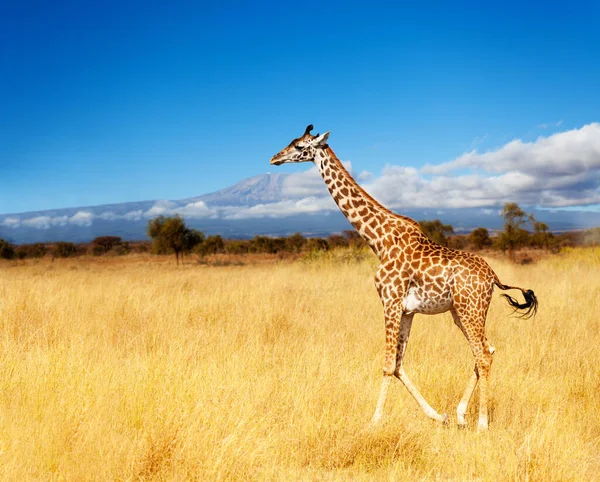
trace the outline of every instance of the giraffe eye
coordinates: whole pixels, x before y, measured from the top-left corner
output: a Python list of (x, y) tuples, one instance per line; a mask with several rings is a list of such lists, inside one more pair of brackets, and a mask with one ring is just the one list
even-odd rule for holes
[(299, 150), (300, 151), (304, 149), (304, 146), (297, 145), (295, 146), (294, 146), (296, 150)]

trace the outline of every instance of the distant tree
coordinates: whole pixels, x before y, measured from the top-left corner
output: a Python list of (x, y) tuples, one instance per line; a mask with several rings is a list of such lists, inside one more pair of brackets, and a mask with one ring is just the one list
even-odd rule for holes
[(367, 246), (366, 242), (359, 234), (359, 233), (353, 230), (344, 230), (343, 235), (347, 238), (348, 246), (354, 248), (361, 248)]
[(348, 245), (348, 238), (337, 234), (332, 234), (334, 235), (331, 235), (326, 238), (329, 249), (334, 249), (340, 247), (347, 247)]
[(448, 240), (447, 236), (454, 233), (453, 227), (448, 224), (444, 224), (438, 219), (432, 221), (428, 221), (424, 220), (418, 222), (421, 228), (428, 238), (437, 243), (443, 246), (448, 246)]
[(256, 235), (250, 242), (248, 248), (248, 252), (253, 253), (276, 253), (276, 247), (272, 237)]
[(77, 253), (77, 247), (74, 243), (70, 242), (57, 242), (54, 251), (54, 257), (63, 258), (74, 257)]
[(448, 242), (447, 246), (453, 249), (462, 250), (466, 248), (468, 244), (466, 235), (454, 235), (448, 237)]
[[(103, 254), (108, 253), (114, 246), (121, 245), (122, 241), (121, 237), (115, 236), (101, 236), (97, 237), (92, 241), (93, 245), (101, 247), (103, 250)], [(95, 255), (96, 254), (100, 253), (101, 250), (92, 248)]]
[(288, 237), (285, 243), (287, 250), (292, 252), (299, 253), (307, 242), (306, 238), (302, 234), (298, 232)]
[(183, 239), (183, 251), (187, 253), (193, 251), (195, 247), (201, 244), (205, 241), (205, 237), (204, 233), (198, 230), (191, 228), (187, 228), (184, 232)]
[(165, 216), (161, 215), (157, 217), (149, 220), (147, 227), (147, 232), (148, 236), (152, 239), (152, 249), (155, 254), (164, 254), (168, 253), (170, 248), (168, 241), (165, 236), (163, 232), (163, 227), (166, 220)]
[(308, 251), (324, 251), (328, 250), (328, 244), (326, 240), (322, 238), (310, 238), (307, 240), (306, 247)]
[[(555, 236), (556, 247), (570, 247), (579, 246), (586, 243), (586, 232), (576, 231), (569, 232), (564, 232), (559, 234)], [(599, 230), (600, 228), (595, 228)]]
[(549, 231), (549, 227), (546, 223), (535, 220), (532, 215), (531, 219), (533, 226), (533, 234), (531, 237), (531, 244), (535, 247), (546, 249), (550, 249), (554, 247), (556, 240), (552, 232)]
[(500, 215), (504, 218), (504, 229), (497, 239), (497, 243), (503, 251), (508, 251), (510, 255), (516, 249), (527, 244), (529, 240), (529, 233), (523, 228), (530, 217), (515, 203), (505, 203)]
[(504, 218), (505, 222), (505, 227), (510, 226), (516, 228), (521, 227), (527, 223), (528, 215), (520, 207), (517, 203), (511, 202), (505, 204), (500, 214)]
[(0, 239), (0, 258), (5, 259), (14, 259), (16, 255), (14, 248), (6, 241), (2, 239)]
[(209, 236), (201, 243), (195, 246), (195, 252), (203, 256), (211, 254), (224, 253), (225, 249), (224, 241), (220, 235), (216, 235), (212, 236)]
[(178, 215), (167, 217), (161, 215), (156, 218), (149, 220), (147, 230), (148, 235), (153, 239), (153, 248), (156, 253), (163, 253), (174, 252), (176, 257), (177, 264), (179, 264), (179, 257), (193, 249), (198, 243), (202, 242), (204, 235), (199, 231), (188, 228), (185, 224), (183, 218)]
[(505, 231), (500, 232), (493, 240), (493, 247), (504, 252), (508, 252), (509, 256), (512, 256), (513, 252), (518, 249), (527, 246), (530, 242), (530, 235), (528, 231), (522, 228), (518, 228), (512, 229), (509, 232)]
[(474, 230), (468, 235), (468, 242), (472, 245), (474, 249), (479, 250), (492, 245), (492, 241), (489, 235), (488, 230), (484, 227), (479, 227)]
[(103, 246), (95, 244), (94, 243), (91, 247), (91, 253), (95, 256), (101, 256), (105, 254), (106, 252), (105, 248)]
[(241, 240), (231, 240), (225, 243), (224, 248), (225, 252), (231, 254), (243, 254), (248, 253), (249, 245), (249, 241)]
[(291, 245), (288, 244), (287, 239), (288, 238), (282, 237), (278, 237), (276, 238), (271, 238), (271, 241), (272, 253), (277, 253), (284, 252), (284, 251), (292, 249)]
[(19, 259), (30, 258), (40, 258), (46, 255), (48, 250), (46, 246), (42, 243), (33, 243), (35, 244), (20, 245), (16, 250), (16, 254)]
[(116, 254), (120, 256), (129, 254), (131, 251), (131, 246), (129, 242), (125, 241), (124, 241), (116, 247)]
[(585, 231), (583, 234), (583, 243), (587, 245), (600, 245), (600, 227), (596, 227)]

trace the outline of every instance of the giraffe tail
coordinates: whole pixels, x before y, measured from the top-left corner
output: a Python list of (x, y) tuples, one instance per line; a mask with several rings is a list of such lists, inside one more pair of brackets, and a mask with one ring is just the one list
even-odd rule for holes
[(538, 307), (538, 302), (537, 298), (532, 290), (526, 290), (522, 288), (513, 286), (505, 285), (502, 284), (496, 276), (495, 284), (502, 290), (518, 289), (522, 292), (525, 300), (525, 303), (520, 303), (514, 298), (506, 294), (500, 295), (505, 298), (510, 306), (514, 308), (514, 312), (520, 311), (521, 313), (519, 317), (527, 319), (536, 315)]

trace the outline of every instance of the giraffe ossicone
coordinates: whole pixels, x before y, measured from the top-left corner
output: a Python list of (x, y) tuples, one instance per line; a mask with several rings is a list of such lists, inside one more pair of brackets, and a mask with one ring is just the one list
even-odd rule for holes
[(428, 239), (417, 222), (408, 217), (394, 213), (378, 202), (356, 183), (327, 143), (329, 132), (314, 137), (311, 133), (313, 126), (309, 125), (302, 136), (295, 139), (271, 159), (272, 166), (288, 163), (314, 162), (331, 195), (341, 211), (381, 261), (375, 275), (375, 285), (383, 305), (386, 337), (382, 383), (376, 409), (370, 424), (377, 425), (381, 419), (391, 379), (394, 375), (403, 383), (428, 417), (443, 423), (447, 422), (447, 416), (434, 410), (428, 403), (405, 373), (402, 363), (415, 313), (436, 314), (450, 311), (456, 324), (466, 337), (475, 358), (475, 367), (456, 411), (459, 426), (467, 426), (465, 417), (470, 399), (478, 383), (480, 390), (478, 429), (485, 430), (488, 426), (488, 381), (494, 350), (485, 337), (485, 322), (494, 286), (502, 290), (519, 289), (526, 300), (522, 303), (505, 294), (508, 303), (526, 317), (536, 314), (538, 303), (533, 291), (503, 284), (484, 259), (476, 255), (443, 247)]

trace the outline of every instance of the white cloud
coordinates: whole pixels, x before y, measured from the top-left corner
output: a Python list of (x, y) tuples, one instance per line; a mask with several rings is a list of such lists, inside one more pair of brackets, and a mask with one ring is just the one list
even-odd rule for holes
[(487, 139), (488, 135), (487, 133), (482, 136), (478, 136), (476, 137), (472, 140), (470, 148), (473, 149), (477, 146), (481, 144)]
[(515, 171), (548, 177), (554, 175), (559, 176), (600, 169), (600, 123), (592, 123), (577, 129), (556, 133), (548, 137), (540, 137), (534, 142), (526, 143), (520, 140), (514, 140), (499, 149), (481, 154), (476, 151), (469, 152), (452, 161), (434, 166), (428, 165), (422, 171), (426, 173), (438, 174), (466, 168), (481, 170), (485, 172), (502, 172)]
[[(194, 218), (216, 217), (217, 213), (214, 209), (208, 207), (205, 202), (201, 201), (192, 202), (183, 206), (179, 206), (173, 201), (162, 200), (157, 202), (149, 209), (143, 215), (148, 218), (160, 215), (171, 215), (178, 214), (185, 217)], [(132, 211), (124, 216), (138, 216), (138, 211)]]
[[(435, 192), (446, 193), (448, 204), (458, 207), (477, 205), (484, 206), (511, 201), (549, 207), (591, 204), (600, 202), (600, 124), (592, 123), (576, 129), (538, 138), (535, 142), (526, 143), (515, 139), (499, 149), (481, 154), (473, 151), (447, 163), (425, 166), (420, 172), (424, 175), (433, 175), (430, 183)], [(453, 171), (466, 169), (474, 173), (469, 175), (452, 175)], [(437, 203), (443, 201), (434, 196), (431, 203)]]
[(163, 200), (159, 200), (148, 210), (146, 211), (145, 216), (148, 217), (171, 214), (176, 205), (173, 201)]
[[(327, 189), (319, 172), (316, 166), (314, 166), (305, 171), (290, 174), (284, 179), (281, 193), (284, 198), (298, 198), (322, 196), (329, 195)], [(351, 173), (352, 171), (352, 165), (350, 161), (341, 161), (345, 168)]]
[(16, 228), (20, 227), (21, 223), (21, 222), (20, 218), (16, 217), (7, 217), (5, 218), (4, 218), (1, 224), (2, 225), (9, 228)]
[(97, 218), (108, 221), (110, 221), (121, 218), (120, 217), (120, 216), (111, 211), (106, 211), (108, 212), (101, 213), (101, 214), (97, 216)]
[[(61, 216), (38, 216), (26, 219), (20, 221), (20, 224), (26, 227), (41, 229), (48, 229), (54, 226), (64, 226), (69, 223), (81, 226), (90, 226), (95, 216), (92, 213), (84, 211), (79, 211), (71, 217), (65, 215)], [(18, 227), (18, 226), (15, 220), (18, 218), (6, 218), (2, 224), (6, 224), (8, 220), (14, 227)]]
[(81, 226), (91, 226), (94, 216), (92, 213), (84, 211), (79, 211), (68, 219), (69, 223)]
[(197, 201), (178, 208), (173, 209), (173, 212), (177, 213), (185, 217), (196, 218), (215, 217), (217, 213), (215, 210), (208, 207), (205, 202), (201, 201)]
[(27, 227), (31, 227), (39, 229), (47, 229), (51, 227), (52, 223), (52, 218), (48, 216), (39, 216), (31, 218), (22, 221), (22, 224)]
[(558, 121), (553, 123), (543, 123), (538, 125), (537, 127), (542, 129), (546, 129), (549, 127), (559, 127), (563, 124), (563, 120), (562, 119)]
[[(54, 226), (64, 226), (68, 223), (71, 222), (71, 218), (65, 215), (61, 216), (57, 216), (53, 217), (49, 216), (37, 216), (32, 218), (21, 220), (21, 225), (27, 227), (39, 229), (48, 229)], [(76, 221), (79, 219), (76, 217)], [(78, 222), (74, 223), (78, 225)]]
[(58, 216), (50, 218), (50, 224), (53, 226), (64, 226), (69, 222), (70, 218), (68, 216), (62, 215), (64, 216)]
[(371, 172), (364, 170), (362, 172), (358, 174), (357, 179), (359, 181), (363, 181), (361, 182), (368, 181), (373, 178), (373, 174)]
[(241, 207), (224, 208), (223, 217), (230, 220), (241, 219), (269, 217), (277, 218), (300, 214), (313, 214), (325, 211), (329, 211), (338, 209), (331, 197), (326, 197), (309, 197), (298, 200), (289, 200), (273, 203), (263, 204), (247, 207)]
[(135, 211), (130, 211), (124, 214), (117, 214), (111, 211), (104, 212), (94, 217), (107, 221), (112, 221), (122, 219), (133, 221), (141, 220), (145, 212), (141, 210), (133, 210)]
[(318, 171), (317, 167), (314, 166), (305, 171), (291, 174), (284, 179), (282, 187), (282, 195), (285, 197), (292, 197), (290, 198), (317, 196), (327, 194), (327, 190), (325, 186), (322, 178)]
[(141, 220), (143, 215), (143, 211), (141, 210), (133, 210), (135, 211), (130, 211), (121, 216), (123, 217), (121, 218), (132, 221), (136, 221)]

